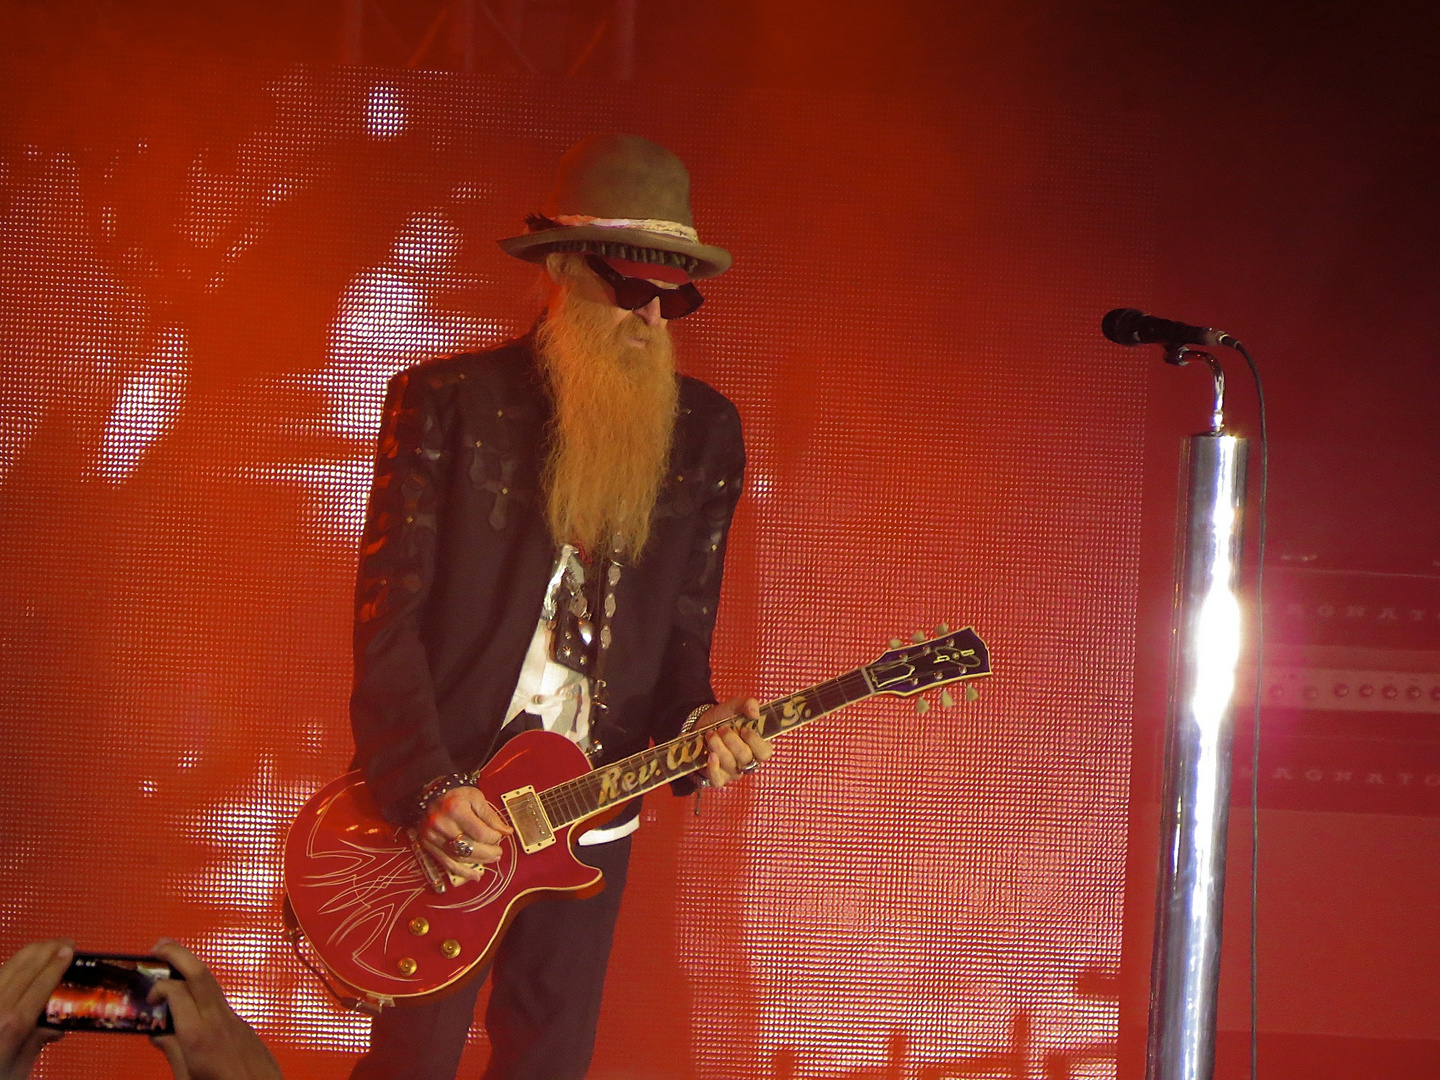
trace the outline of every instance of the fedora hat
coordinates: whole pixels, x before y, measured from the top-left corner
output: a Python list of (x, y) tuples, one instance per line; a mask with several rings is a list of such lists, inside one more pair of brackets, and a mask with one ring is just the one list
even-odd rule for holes
[(589, 137), (569, 149), (561, 158), (556, 184), (541, 212), (527, 216), (528, 233), (498, 241), (505, 253), (530, 262), (540, 262), (551, 252), (592, 252), (606, 257), (677, 267), (694, 279), (716, 276), (731, 266), (731, 255), (720, 247), (701, 243), (694, 227), (690, 201), (690, 177), (684, 165), (672, 151), (637, 135), (605, 134)]

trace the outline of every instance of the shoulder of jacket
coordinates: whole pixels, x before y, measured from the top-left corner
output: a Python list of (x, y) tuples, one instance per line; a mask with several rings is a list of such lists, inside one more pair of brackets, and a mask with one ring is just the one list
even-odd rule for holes
[(491, 348), (425, 360), (402, 370), (391, 382), (430, 391), (455, 390), (468, 380), (501, 381), (520, 378), (534, 366), (528, 338), (524, 337), (504, 342)]
[(703, 381), (682, 375), (679, 399), (680, 415), (677, 420), (676, 438), (713, 460), (729, 462), (725, 467), (743, 469), (745, 454), (742, 420), (736, 406), (723, 394)]
[(679, 406), (692, 415), (707, 416), (713, 420), (733, 418), (737, 423), (740, 415), (734, 404), (722, 393), (703, 381), (693, 377), (681, 375), (680, 381)]

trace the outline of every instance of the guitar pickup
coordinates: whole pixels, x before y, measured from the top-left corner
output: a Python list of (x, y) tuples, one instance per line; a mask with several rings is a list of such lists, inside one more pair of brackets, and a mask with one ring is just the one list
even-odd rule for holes
[(555, 843), (554, 832), (534, 787), (529, 785), (501, 795), (501, 800), (516, 831), (517, 838), (524, 853), (530, 854), (543, 849)]

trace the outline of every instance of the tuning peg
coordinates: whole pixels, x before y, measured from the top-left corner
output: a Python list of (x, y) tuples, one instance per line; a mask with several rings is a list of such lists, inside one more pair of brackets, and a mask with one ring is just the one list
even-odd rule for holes
[(966, 683), (965, 692), (965, 699), (968, 701), (975, 701), (979, 699), (979, 693), (975, 686)]
[(903, 643), (899, 637), (890, 639), (889, 644), (889, 648), (894, 649), (902, 647)]
[(949, 633), (949, 625), (945, 622), (941, 622), (936, 626), (932, 632), (932, 637), (939, 637)]
[(916, 698), (916, 710), (917, 714), (924, 715), (930, 710), (930, 704), (928, 700), (923, 697)]
[(925, 635), (920, 631), (916, 631), (912, 636), (912, 642), (919, 643), (926, 641)]
[(941, 702), (942, 707), (947, 709), (953, 707), (955, 703), (953, 696), (950, 691), (947, 689), (942, 691)]

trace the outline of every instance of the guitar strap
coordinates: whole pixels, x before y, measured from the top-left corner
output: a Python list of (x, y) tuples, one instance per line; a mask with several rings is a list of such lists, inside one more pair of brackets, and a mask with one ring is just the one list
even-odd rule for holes
[(601, 561), (598, 595), (598, 610), (595, 614), (596, 640), (591, 676), (590, 747), (586, 752), (592, 763), (598, 761), (604, 750), (600, 735), (608, 716), (606, 671), (608, 654), (612, 639), (611, 621), (616, 609), (616, 590), (622, 575), (622, 564), (620, 560), (622, 545), (619, 538), (615, 538), (610, 549)]

